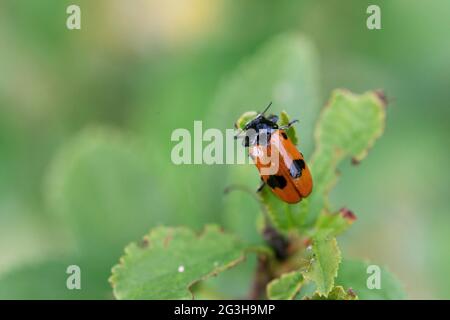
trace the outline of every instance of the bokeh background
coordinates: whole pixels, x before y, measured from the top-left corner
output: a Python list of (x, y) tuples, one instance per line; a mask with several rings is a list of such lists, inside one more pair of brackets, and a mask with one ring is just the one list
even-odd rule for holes
[[(450, 298), (450, 222), (448, 149), (450, 110), (450, 2), (446, 0), (337, 1), (255, 0), (246, 1), (204, 0), (131, 1), (1, 0), (0, 8), (0, 298), (112, 298), (107, 278), (127, 243), (139, 239), (153, 226), (160, 224), (187, 225), (198, 230), (206, 223), (217, 222), (230, 227), (236, 222), (225, 211), (222, 183), (237, 182), (225, 174), (226, 166), (175, 166), (170, 162), (171, 133), (176, 127), (192, 128), (194, 119), (230, 127), (232, 123), (219, 122), (214, 109), (223, 92), (224, 81), (276, 37), (286, 34), (297, 34), (308, 43), (311, 53), (308, 75), (314, 83), (314, 110), (325, 104), (333, 88), (347, 88), (357, 93), (379, 88), (384, 89), (390, 101), (385, 134), (359, 166), (343, 165), (341, 179), (332, 194), (333, 207), (348, 206), (359, 219), (339, 241), (345, 256), (370, 259), (388, 267), (400, 279), (409, 298)], [(252, 263), (250, 258), (248, 265), (234, 271), (223, 292), (238, 296), (247, 290)], [(264, 102), (257, 100), (248, 106), (259, 84), (241, 82), (241, 90), (248, 98), (239, 105), (230, 106), (229, 117), (237, 117), (243, 111), (259, 109)], [(82, 267), (83, 291), (74, 293), (65, 289), (65, 267), (76, 263)], [(66, 29), (66, 7), (71, 4), (81, 5), (82, 30), (72, 31)], [(382, 30), (369, 31), (366, 26), (368, 4), (378, 4), (382, 11)], [(246, 238), (254, 239), (254, 214), (249, 214), (248, 225), (235, 225)], [(299, 133), (312, 124), (313, 117), (300, 120)], [(310, 135), (305, 131), (305, 155), (312, 152)], [(251, 210), (244, 205), (239, 217)], [(272, 76), (268, 65), (267, 78)]]

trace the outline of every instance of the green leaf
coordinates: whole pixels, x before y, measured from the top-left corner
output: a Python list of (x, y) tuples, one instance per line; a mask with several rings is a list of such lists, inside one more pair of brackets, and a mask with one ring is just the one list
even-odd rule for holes
[[(295, 126), (291, 125), (286, 131), (286, 133), (295, 146), (296, 145), (300, 142), (299, 141), (296, 131)], [(282, 126), (288, 125), (292, 120), (285, 111), (280, 112), (280, 116), (279, 125)]]
[(192, 290), (196, 299), (223, 299), (248, 299), (249, 289), (253, 284), (254, 279), (253, 279), (255, 271), (257, 267), (257, 257), (254, 253), (250, 255), (247, 255), (245, 261), (222, 273), (217, 277), (212, 277), (203, 281)]
[(189, 288), (196, 283), (226, 270), (243, 261), (246, 247), (233, 236), (222, 232), (217, 226), (207, 226), (201, 234), (197, 235), (188, 228), (180, 227), (176, 228), (160, 227), (154, 229), (145, 237), (141, 244), (133, 243), (126, 247), (125, 254), (120, 260), (120, 264), (114, 267), (110, 281), (113, 287), (115, 297), (119, 299), (185, 299), (194, 298)]
[(303, 273), (304, 279), (312, 281), (316, 284), (316, 289), (318, 294), (326, 296), (330, 292), (334, 285), (334, 280), (337, 274), (341, 258), (341, 254), (335, 238), (326, 233), (317, 233), (313, 238), (312, 249), (313, 253), (313, 257), (311, 261), (311, 266)]
[(347, 260), (343, 260), (340, 266), (337, 278), (336, 279), (336, 283), (347, 288), (351, 288), (360, 299), (365, 300), (388, 300), (405, 299), (406, 296), (397, 278), (384, 267), (380, 267), (381, 285), (380, 289), (372, 288), (374, 289), (369, 289), (367, 285), (367, 280), (373, 274), (368, 272), (368, 268), (372, 263), (367, 262)]
[(347, 230), (353, 223), (356, 219), (356, 216), (349, 210), (343, 207), (341, 210), (335, 213), (331, 214), (327, 212), (322, 212), (318, 218), (315, 227), (315, 232), (326, 232), (334, 236), (341, 234)]
[(350, 289), (346, 291), (344, 289), (342, 286), (336, 286), (331, 290), (329, 294), (325, 297), (316, 292), (311, 298), (306, 297), (305, 299), (308, 300), (358, 300), (358, 298), (352, 290)]
[(370, 91), (358, 96), (346, 90), (334, 90), (330, 100), (322, 112), (315, 131), (316, 147), (310, 165), (314, 184), (313, 191), (308, 199), (309, 205), (308, 224), (314, 223), (319, 214), (328, 207), (328, 193), (338, 180), (336, 170), (340, 162), (350, 157), (354, 163), (361, 161), (383, 132), (385, 123), (385, 102), (379, 92)]
[(239, 129), (244, 129), (245, 125), (250, 121), (255, 118), (258, 114), (258, 112), (254, 111), (249, 111), (245, 112), (240, 116), (236, 122), (236, 123), (235, 127)]
[(161, 186), (160, 176), (152, 172), (152, 167), (144, 158), (134, 140), (111, 128), (88, 128), (64, 146), (51, 165), (47, 177), (46, 191), (47, 201), (52, 211), (64, 221), (69, 231), (73, 234), (77, 245), (83, 255), (90, 255), (92, 259), (104, 261), (107, 275), (111, 265), (127, 243), (145, 233), (152, 225), (165, 222), (169, 213), (163, 199), (167, 199)]
[[(262, 217), (261, 212), (261, 203), (253, 183), (259, 179), (257, 168), (252, 165), (240, 165), (231, 167), (227, 178), (228, 186), (223, 197), (223, 213), (221, 224), (227, 230), (235, 234), (246, 243), (257, 244), (261, 243), (262, 239), (257, 229), (257, 222)], [(239, 179), (242, 179), (242, 183), (236, 184)]]
[(259, 193), (261, 200), (264, 204), (267, 213), (270, 218), (273, 225), (280, 231), (285, 233), (294, 226), (294, 221), (291, 213), (291, 206), (277, 198), (266, 185)]
[(302, 286), (304, 280), (302, 274), (298, 271), (294, 271), (292, 272), (283, 274), (280, 278), (275, 279), (270, 282), (267, 287), (267, 297), (272, 300), (293, 300), (300, 290)]

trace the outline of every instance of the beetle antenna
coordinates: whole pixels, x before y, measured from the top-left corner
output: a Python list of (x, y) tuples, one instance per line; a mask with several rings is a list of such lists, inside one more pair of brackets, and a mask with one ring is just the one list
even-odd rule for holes
[(267, 107), (266, 107), (262, 113), (259, 114), (264, 115), (271, 106), (272, 104), (272, 102), (270, 102)]

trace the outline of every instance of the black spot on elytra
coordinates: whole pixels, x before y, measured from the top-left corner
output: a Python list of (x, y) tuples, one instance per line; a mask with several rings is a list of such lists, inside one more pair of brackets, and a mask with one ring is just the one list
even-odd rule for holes
[(281, 133), (284, 139), (288, 139), (287, 134), (284, 132)]
[(297, 178), (301, 177), (303, 169), (305, 168), (305, 164), (304, 160), (300, 159), (296, 159), (295, 161), (294, 159), (290, 167), (290, 173), (291, 177), (296, 178)]
[(286, 179), (282, 176), (278, 175), (272, 175), (268, 177), (267, 183), (271, 189), (272, 188), (273, 190), (274, 188), (278, 188), (282, 189), (286, 187), (287, 183)]

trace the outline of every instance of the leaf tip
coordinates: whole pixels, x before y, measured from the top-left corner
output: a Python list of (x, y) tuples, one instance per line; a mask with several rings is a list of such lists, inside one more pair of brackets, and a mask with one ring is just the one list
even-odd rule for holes
[(357, 218), (353, 211), (349, 210), (350, 209), (343, 207), (345, 208), (341, 208), (339, 212), (344, 219), (351, 223), (353, 223)]
[(387, 107), (389, 101), (384, 91), (385, 90), (380, 89), (372, 91), (382, 104), (383, 107)]

